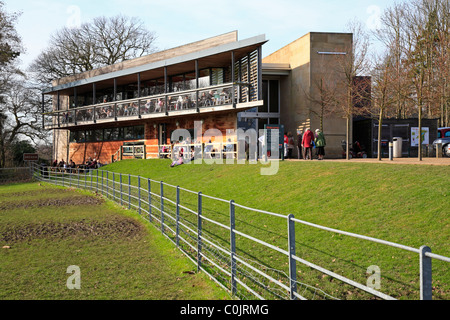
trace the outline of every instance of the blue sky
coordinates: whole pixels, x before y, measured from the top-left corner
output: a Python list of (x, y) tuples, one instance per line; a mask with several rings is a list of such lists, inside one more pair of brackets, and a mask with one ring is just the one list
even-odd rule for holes
[(360, 20), (370, 29), (375, 27), (383, 10), (393, 4), (395, 0), (343, 0), (337, 1), (311, 0), (307, 1), (301, 0), (193, 0), (186, 1), (174, 0), (167, 1), (153, 0), (36, 0), (6, 0), (6, 11), (11, 12), (22, 12), (17, 27), (27, 51), (21, 58), (24, 68), (47, 46), (51, 34), (65, 26), (74, 26), (80, 23), (88, 22), (93, 18), (99, 16), (113, 16), (119, 14), (140, 18), (150, 30), (156, 32), (158, 49), (163, 50), (236, 30), (240, 40), (264, 33), (269, 41), (263, 48), (263, 56), (269, 54), (311, 31), (319, 32), (346, 32), (345, 26), (351, 20), (356, 18)]

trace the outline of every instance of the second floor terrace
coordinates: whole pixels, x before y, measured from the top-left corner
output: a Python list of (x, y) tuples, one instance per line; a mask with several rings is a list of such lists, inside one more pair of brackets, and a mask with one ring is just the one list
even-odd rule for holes
[(114, 65), (99, 71), (77, 76), (69, 81), (56, 81), (54, 86), (44, 91), (42, 95), (53, 95), (52, 112), (44, 113), (44, 104), (42, 110), (46, 129), (70, 129), (82, 126), (126, 120), (155, 119), (221, 111), (243, 110), (256, 107), (263, 103), (262, 96), (261, 48), (266, 41), (264, 35), (252, 38), (240, 41), (225, 40), (218, 44), (212, 38), (201, 46), (189, 45), (150, 55), (148, 59), (137, 58), (133, 66), (133, 59), (126, 64)]

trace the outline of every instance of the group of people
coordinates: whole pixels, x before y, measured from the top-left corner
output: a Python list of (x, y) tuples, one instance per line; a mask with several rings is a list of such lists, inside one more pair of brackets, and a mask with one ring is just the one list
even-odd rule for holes
[[(325, 137), (323, 133), (320, 129), (316, 129), (313, 133), (310, 128), (307, 128), (303, 134), (302, 134), (301, 130), (297, 132), (297, 143), (298, 159), (313, 160), (313, 149), (316, 149), (317, 160), (323, 160), (325, 155), (325, 151), (326, 141)], [(294, 147), (294, 140), (293, 136), (291, 132), (284, 134), (284, 145), (285, 149), (284, 152), (285, 158), (292, 158), (293, 151)]]
[(79, 169), (86, 170), (91, 170), (100, 168), (103, 164), (98, 160), (94, 158), (94, 160), (90, 156), (87, 161), (86, 161), (84, 165), (76, 165), (74, 161), (71, 158), (70, 161), (66, 162), (64, 160), (60, 160), (59, 162), (55, 159), (52, 164), (52, 168), (54, 171), (67, 172), (73, 172), (76, 170), (74, 169), (81, 170)]

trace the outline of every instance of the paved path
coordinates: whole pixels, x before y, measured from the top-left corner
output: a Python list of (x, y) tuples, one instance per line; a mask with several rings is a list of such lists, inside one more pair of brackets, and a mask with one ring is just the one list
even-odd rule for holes
[[(369, 158), (367, 159), (363, 159), (357, 158), (348, 160), (342, 159), (324, 159), (323, 161), (349, 162), (356, 163), (372, 163), (395, 164), (408, 164), (429, 165), (433, 165), (450, 166), (450, 158), (423, 158), (422, 161), (419, 161), (418, 158), (395, 158), (391, 161), (387, 158), (383, 158), (381, 162), (376, 159)], [(305, 160), (289, 159), (286, 161), (307, 161)], [(314, 161), (319, 161), (315, 159)]]

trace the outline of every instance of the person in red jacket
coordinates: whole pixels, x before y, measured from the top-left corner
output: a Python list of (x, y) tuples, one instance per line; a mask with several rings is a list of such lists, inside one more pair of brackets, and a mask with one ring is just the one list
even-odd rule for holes
[(313, 132), (309, 129), (311, 128), (307, 128), (303, 136), (302, 143), (303, 147), (305, 151), (304, 157), (305, 161), (307, 159), (312, 160), (312, 152), (314, 140), (315, 138)]

